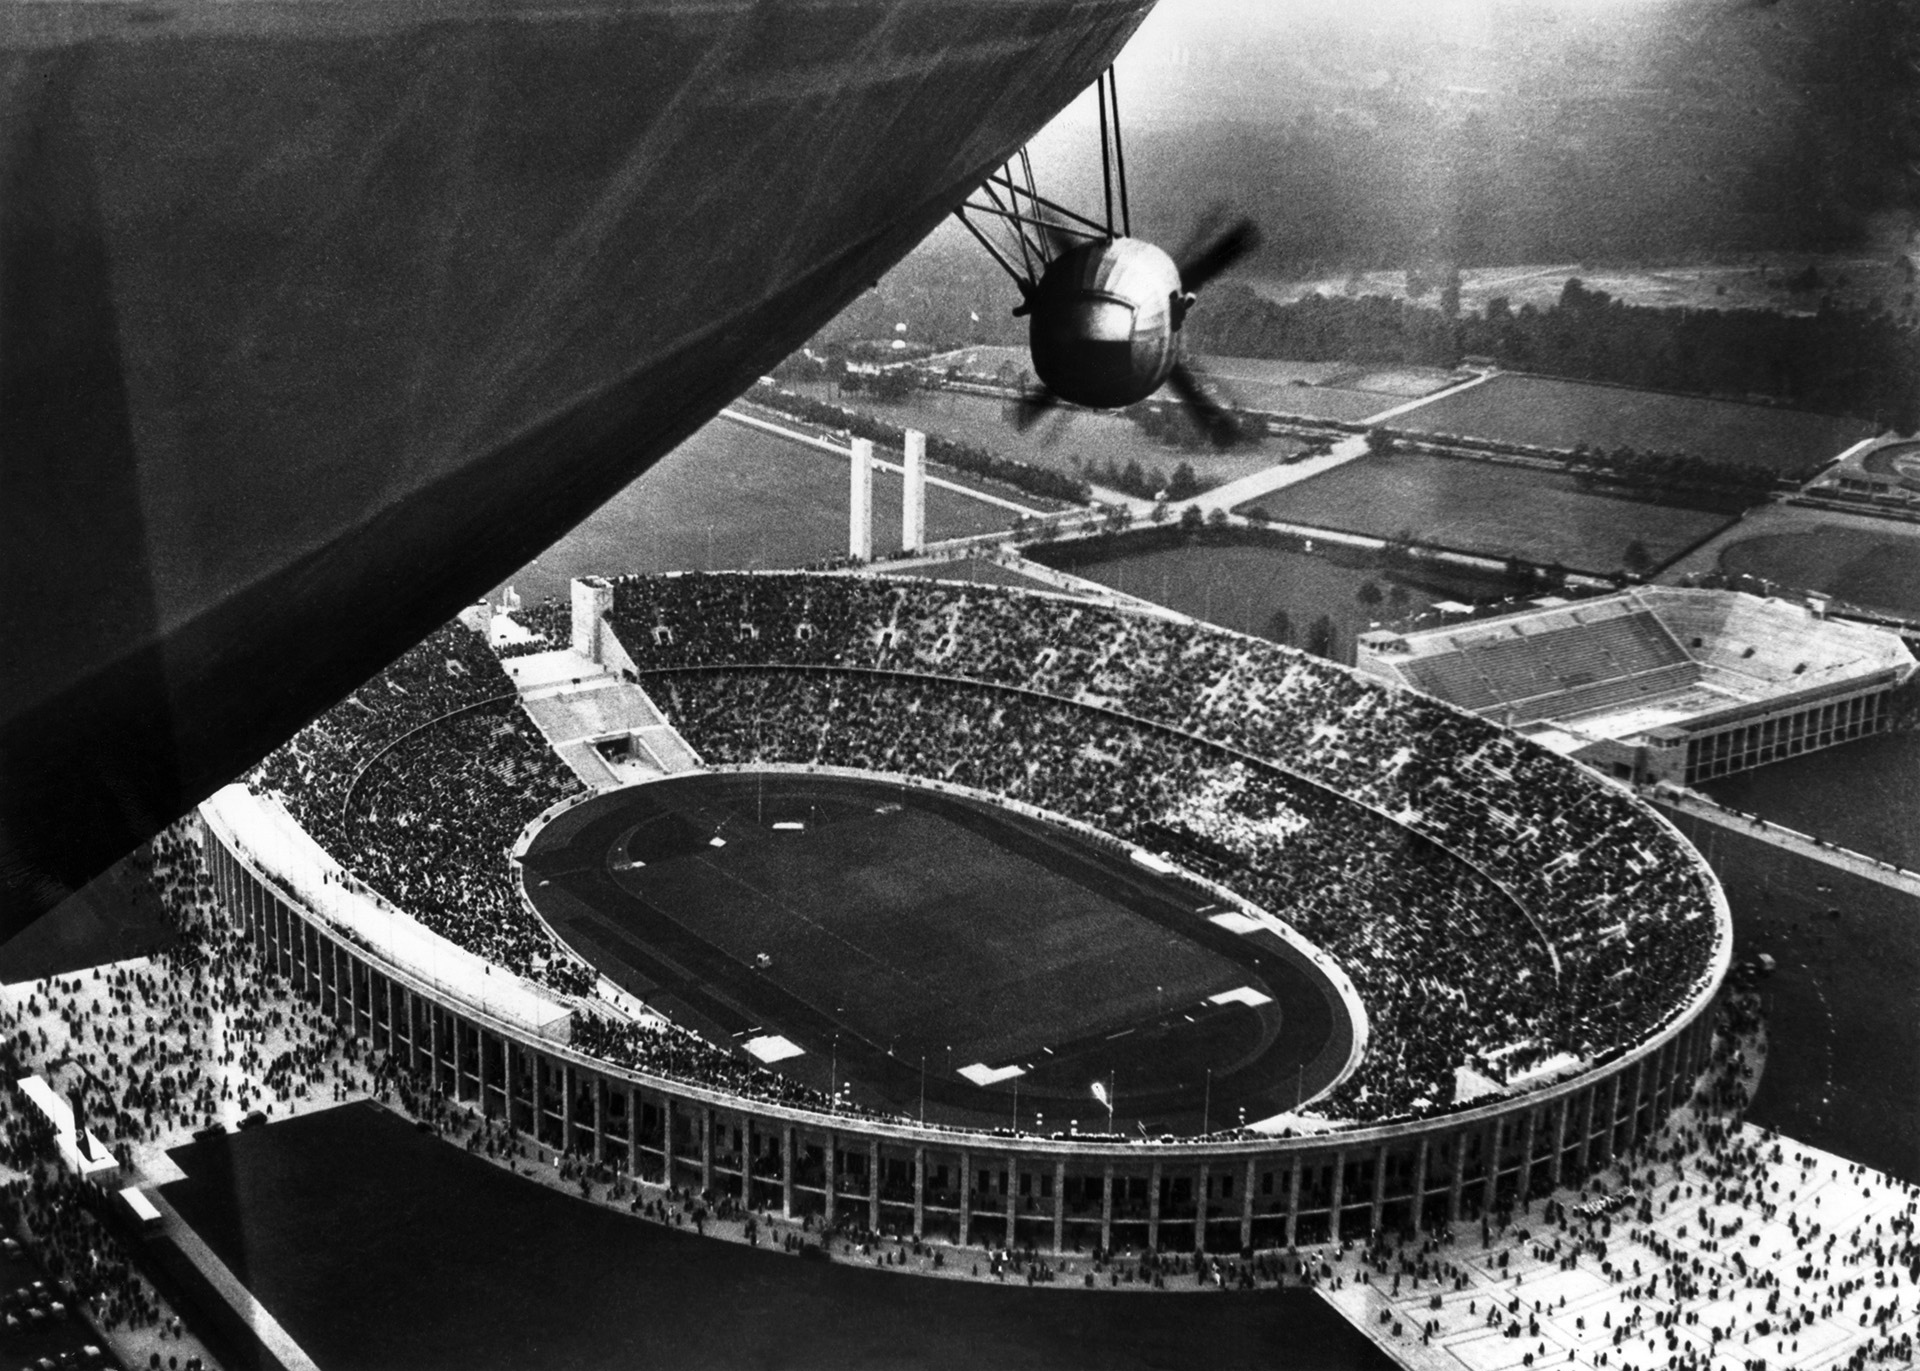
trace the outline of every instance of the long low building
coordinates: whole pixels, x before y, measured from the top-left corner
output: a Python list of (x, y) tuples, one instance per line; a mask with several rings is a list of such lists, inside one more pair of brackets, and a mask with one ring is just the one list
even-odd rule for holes
[(1912, 677), (1917, 663), (1896, 633), (1828, 618), (1809, 606), (1737, 592), (1673, 587), (1644, 587), (1606, 596), (1410, 633), (1379, 631), (1361, 635), (1356, 664), (1363, 673), (1427, 693), (1505, 724), (1555, 752), (1577, 758), (1618, 779), (1692, 785), (1871, 734), (1886, 725), (1885, 697)]

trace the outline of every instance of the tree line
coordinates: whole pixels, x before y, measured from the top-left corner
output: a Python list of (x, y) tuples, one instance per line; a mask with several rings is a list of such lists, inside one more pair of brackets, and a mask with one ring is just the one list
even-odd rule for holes
[[(927, 455), (930, 460), (955, 469), (997, 481), (1043, 497), (1075, 504), (1087, 504), (1092, 496), (1087, 482), (1075, 476), (1030, 464), (932, 433), (927, 435)], [(763, 385), (752, 392), (753, 401), (815, 425), (835, 429), (896, 449), (904, 443), (904, 429), (869, 415)]]
[(1459, 311), (1457, 290), (1441, 289), (1442, 309), (1385, 296), (1312, 296), (1282, 305), (1239, 285), (1217, 286), (1187, 324), (1189, 346), (1222, 355), (1451, 367), (1472, 356), (1485, 356), (1504, 368), (1645, 388), (1723, 396), (1763, 396), (1813, 411), (1856, 417), (1906, 434), (1920, 429), (1920, 327), (1877, 308), (1852, 307), (1824, 298), (1815, 313), (1803, 315), (1751, 309), (1630, 306), (1572, 278), (1556, 303), (1543, 308), (1495, 297), (1478, 313)]

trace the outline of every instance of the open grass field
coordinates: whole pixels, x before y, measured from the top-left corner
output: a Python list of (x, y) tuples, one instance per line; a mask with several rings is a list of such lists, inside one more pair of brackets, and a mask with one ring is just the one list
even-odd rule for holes
[[(714, 420), (507, 581), (529, 600), (564, 595), (574, 575), (681, 569), (779, 568), (800, 566), (846, 553), (848, 470), (845, 460), (723, 420)], [(1013, 517), (1009, 510), (930, 486), (927, 498), (927, 533), (933, 539), (1007, 528)], [(873, 512), (876, 551), (898, 545), (901, 477), (881, 470), (875, 473)]]
[(1323, 612), (1334, 622), (1336, 658), (1352, 661), (1354, 636), (1389, 614), (1414, 613), (1454, 593), (1413, 586), (1403, 610), (1385, 604), (1368, 607), (1357, 598), (1362, 585), (1371, 580), (1384, 591), (1394, 583), (1386, 572), (1341, 565), (1319, 556), (1263, 546), (1193, 546), (1133, 553), (1106, 560), (1047, 560), (1059, 568), (1221, 626), (1260, 636), (1269, 636), (1275, 611), (1284, 610), (1291, 621), (1291, 643), (1303, 646), (1309, 624)]
[[(1022, 1108), (1077, 1110), (1091, 1081), (1121, 1073), (1116, 1126), (1198, 1127), (1206, 1105), (1260, 1119), (1291, 1106), (1299, 1069), (1308, 1095), (1333, 1079), (1351, 1044), (1335, 994), (1319, 974), (1266, 939), (1219, 930), (1196, 911), (1209, 900), (1063, 830), (988, 804), (875, 781), (776, 773), (687, 777), (621, 791), (579, 807), (541, 832), (526, 857), (530, 897), (564, 940), (634, 995), (719, 1041), (776, 1032), (805, 1050), (776, 1068), (824, 1091), (845, 1084), (857, 1103), (912, 1114), (924, 1084), (928, 1119), (987, 1127), (1011, 1117), (1013, 1084), (980, 1085), (960, 1073), (968, 1066), (1019, 1067)], [(1209, 997), (1246, 986), (1271, 999), (1256, 1007)]]
[(1702, 789), (1724, 804), (1911, 870), (1920, 870), (1920, 733), (1894, 733), (1857, 740), (1839, 747), (1796, 757), (1706, 784)]
[(1337, 529), (1385, 538), (1410, 529), (1420, 539), (1495, 556), (1518, 555), (1539, 564), (1559, 563), (1574, 569), (1606, 574), (1622, 567), (1626, 546), (1638, 539), (1657, 563), (1670, 559), (1732, 519), (1726, 515), (1609, 497), (1580, 490), (1571, 477), (1521, 467), (1403, 453), (1389, 459), (1365, 458), (1262, 497), (1237, 511), (1260, 507), (1276, 520)]
[(1703, 547), (1669, 569), (1663, 580), (1710, 572), (1749, 576), (1772, 583), (1785, 592), (1816, 591), (1852, 606), (1920, 620), (1920, 525), (1845, 512), (1786, 505), (1769, 505), (1753, 511)]
[(1767, 952), (1778, 960), (1776, 973), (1760, 983), (1769, 1012), (1768, 1063), (1750, 1113), (1752, 1121), (1920, 1185), (1920, 901), (1747, 836), (1682, 815), (1674, 820), (1707, 857), (1725, 885), (1734, 918), (1736, 960)]
[(1702, 458), (1762, 466), (1783, 476), (1807, 474), (1873, 431), (1858, 420), (1696, 397), (1628, 389), (1519, 374), (1501, 374), (1484, 383), (1407, 412), (1392, 422), (1403, 429), (1568, 448), (1580, 443), (1611, 449), (1622, 446), (1680, 452)]
[(1213, 1296), (995, 1286), (911, 1276), (697, 1237), (564, 1195), (425, 1134), (378, 1106), (357, 1103), (184, 1147), (173, 1153), (187, 1177), (162, 1188), (164, 1195), (314, 1360), (328, 1371), (468, 1371), (795, 1368), (955, 1371), (1100, 1367), (1123, 1371), (1184, 1365), (1383, 1371), (1393, 1363), (1315, 1294), (1294, 1290)]

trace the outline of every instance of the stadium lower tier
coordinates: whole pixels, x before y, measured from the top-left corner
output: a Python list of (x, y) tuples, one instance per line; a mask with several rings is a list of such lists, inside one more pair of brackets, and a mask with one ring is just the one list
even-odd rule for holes
[(303, 897), (204, 815), (201, 836), (216, 892), (263, 967), (440, 1091), (553, 1147), (653, 1181), (690, 1186), (790, 1217), (813, 1215), (829, 1225), (971, 1245), (1051, 1250), (1232, 1250), (1300, 1246), (1466, 1218), (1590, 1175), (1636, 1143), (1689, 1096), (1712, 1047), (1711, 999), (1703, 997), (1659, 1035), (1570, 1081), (1433, 1118), (1309, 1137), (1245, 1135), (1186, 1143), (953, 1130), (795, 1108), (620, 1068), (569, 1047), (564, 1031), (519, 1024), (343, 931), (326, 918), (318, 891)]

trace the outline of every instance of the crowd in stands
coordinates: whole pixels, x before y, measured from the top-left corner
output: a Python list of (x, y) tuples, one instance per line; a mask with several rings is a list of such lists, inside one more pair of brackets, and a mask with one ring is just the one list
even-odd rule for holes
[(1663, 825), (1631, 797), (1489, 722), (1289, 649), (1207, 628), (1055, 597), (917, 580), (726, 573), (624, 578), (616, 583), (614, 630), (691, 742), (710, 761), (770, 760), (855, 766), (940, 779), (1017, 797), (1150, 844), (1170, 828), (1191, 835), (1172, 855), (1287, 918), (1341, 961), (1360, 989), (1370, 1017), (1369, 1062), (1328, 1108), (1375, 1119), (1449, 1105), (1461, 1064), (1500, 1080), (1557, 1056), (1594, 1062), (1629, 1047), (1677, 1014), (1709, 972), (1720, 932), (1710, 880)]
[(521, 709), (509, 677), (481, 636), (455, 624), (441, 628), (266, 759), (250, 780), (257, 791), (275, 794), (307, 832), (356, 877), (430, 929), (501, 966), (577, 995), (592, 990), (592, 971), (561, 949), (522, 904), (505, 857), (522, 828), (543, 810), (582, 789)]
[[(612, 627), (673, 722), (709, 762), (824, 764), (944, 781), (1034, 804), (1159, 851), (1285, 918), (1346, 968), (1368, 1010), (1369, 1047), (1362, 1065), (1319, 1109), (1332, 1117), (1376, 1121), (1452, 1108), (1461, 1067), (1501, 1083), (1544, 1062), (1600, 1061), (1634, 1044), (1676, 1015), (1708, 973), (1721, 931), (1709, 880), (1668, 831), (1633, 799), (1487, 721), (1298, 652), (1205, 627), (1043, 595), (905, 579), (796, 574), (690, 574), (617, 580)], [(514, 891), (505, 852), (528, 821), (578, 788), (512, 698), (505, 673), (479, 636), (450, 625), (296, 737), (253, 777), (359, 878), (438, 932), (507, 968), (583, 994), (592, 975), (551, 941)], [(582, 1045), (630, 1066), (787, 1100), (785, 1079), (677, 1030), (578, 1016)], [(562, 607), (551, 606), (535, 626), (561, 634)]]

